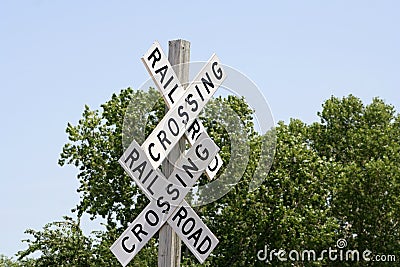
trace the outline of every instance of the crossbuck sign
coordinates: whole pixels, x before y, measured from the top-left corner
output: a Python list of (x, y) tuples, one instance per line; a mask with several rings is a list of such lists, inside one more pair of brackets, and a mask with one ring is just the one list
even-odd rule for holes
[[(127, 265), (132, 259), (159, 229), (167, 222), (174, 230), (202, 264), (219, 242), (219, 241), (184, 199), (187, 194), (204, 171), (211, 180), (222, 165), (222, 161), (218, 153), (219, 149), (206, 132), (203, 126), (197, 117), (205, 105), (225, 79), (226, 75), (217, 56), (214, 54), (185, 90), (180, 83), (166, 56), (163, 52), (159, 43), (155, 42), (142, 58), (142, 60), (164, 98), (169, 110), (164, 117), (141, 146), (134, 140), (119, 160), (120, 164), (151, 201), (148, 205), (113, 244), (110, 249), (123, 266)], [(191, 146), (184, 156), (175, 163), (175, 168), (169, 177), (165, 177), (158, 168), (184, 134)]]

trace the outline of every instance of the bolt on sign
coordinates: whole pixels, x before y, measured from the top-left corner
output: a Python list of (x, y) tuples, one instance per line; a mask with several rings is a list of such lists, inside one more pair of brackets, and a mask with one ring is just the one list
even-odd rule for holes
[[(203, 263), (217, 245), (219, 241), (184, 199), (184, 198), (204, 171), (210, 179), (214, 178), (222, 164), (222, 160), (218, 153), (219, 149), (209, 136), (201, 122), (197, 117), (205, 105), (225, 79), (226, 75), (218, 57), (214, 54), (186, 89), (182, 86), (166, 56), (163, 52), (159, 43), (155, 42), (142, 58), (143, 63), (156, 84), (164, 99), (169, 110), (141, 146), (134, 140), (120, 158), (119, 163), (140, 188), (150, 201), (148, 205), (113, 244), (110, 249), (122, 265), (126, 266), (151, 238), (164, 224), (168, 223), (199, 261)], [(184, 134), (191, 146), (183, 157), (175, 164), (175, 168), (169, 177), (165, 177), (158, 168)]]

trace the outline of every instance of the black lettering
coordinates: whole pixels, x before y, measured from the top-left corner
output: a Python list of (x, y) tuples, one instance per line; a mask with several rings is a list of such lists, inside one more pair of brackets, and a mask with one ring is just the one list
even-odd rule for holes
[(168, 96), (172, 104), (174, 103), (174, 100), (172, 98), (172, 94), (174, 93), (178, 86), (178, 84), (174, 84), (176, 85), (172, 88), (168, 94)]
[(135, 161), (139, 159), (139, 152), (134, 148), (125, 160), (124, 162), (127, 163), (130, 159), (131, 161), (131, 162), (129, 166), (131, 169), (132, 167), (132, 166)]
[[(182, 233), (185, 235), (189, 234), (193, 229), (195, 226), (195, 221), (194, 219), (190, 217), (191, 218), (189, 218), (183, 223), (182, 228)], [(189, 229), (190, 230), (185, 230), (185, 228), (188, 224), (190, 222), (192, 223)]]
[(173, 185), (174, 184), (168, 184), (167, 188), (167, 192), (169, 195), (173, 195), (171, 194), (176, 193), (176, 196), (171, 198), (173, 199), (171, 200), (176, 200), (179, 196), (180, 195), (179, 190), (175, 188), (171, 190), (170, 190)]
[(168, 213), (170, 209), (170, 203), (167, 201), (165, 201), (161, 202), (164, 197), (162, 196), (160, 196), (157, 201), (157, 206), (161, 208), (165, 206), (168, 206), (161, 212), (164, 213), (168, 214)]
[(199, 135), (196, 138), (196, 134), (200, 133), (200, 125), (198, 120), (196, 120), (189, 126), (188, 130), (188, 134), (189, 133), (193, 130), (191, 137), (192, 140), (196, 140), (197, 139)]
[(203, 155), (200, 155), (199, 150), (201, 146), (202, 148), (202, 144), (198, 144), (200, 145), (197, 145), (195, 149), (196, 155), (199, 159), (203, 160), (203, 161), (208, 159), (209, 155), (209, 152), (207, 148), (204, 148), (202, 152)]
[[(204, 254), (210, 249), (211, 245), (211, 240), (209, 236), (205, 236), (205, 237), (201, 243), (198, 247), (197, 250), (200, 254)], [(206, 241), (208, 242), (207, 247), (204, 249), (202, 249), (202, 248)]]
[(155, 146), (155, 145), (154, 143), (150, 143), (148, 147), (148, 150), (151, 157), (154, 161), (156, 161), (160, 160), (160, 153), (157, 154), (157, 157), (155, 157), (151, 150), (151, 148)]
[[(146, 221), (149, 225), (154, 227), (155, 226), (159, 223), (159, 218), (156, 212), (152, 210), (148, 210), (145, 214), (145, 217)], [(149, 215), (150, 214), (152, 214), (154, 221), (151, 221)]]
[(174, 216), (173, 215), (172, 221), (176, 221), (175, 220), (179, 215), (179, 220), (177, 224), (178, 228), (180, 226), (181, 220), (187, 217), (187, 211), (185, 207), (184, 209), (183, 205)]
[(190, 165), (183, 165), (182, 167), (190, 177), (191, 178), (193, 178), (193, 175), (191, 171), (197, 171), (199, 170), (197, 166), (198, 165), (195, 165), (191, 158), (188, 158), (188, 163), (189, 161)]
[(143, 180), (142, 182), (145, 183), (149, 177), (153, 172), (153, 169), (150, 169), (150, 170), (146, 176)]
[[(150, 55), (147, 59), (149, 62), (152, 57), (154, 59), (152, 63), (152, 68), (154, 68), (156, 62), (159, 61), (160, 61), (161, 57), (161, 54), (158, 48), (156, 48)], [(156, 55), (157, 53), (157, 57)]]
[(171, 76), (163, 87), (164, 87), (165, 90), (173, 79), (173, 76)]
[(186, 187), (187, 185), (183, 180), (178, 174), (177, 172), (175, 176), (177, 178), (182, 185), (182, 186)]
[(147, 163), (148, 162), (144, 161), (141, 163), (131, 171), (134, 172), (138, 171), (139, 172), (139, 176), (138, 179), (141, 180), (142, 175), (144, 171), (145, 166), (146, 168)]
[(147, 187), (148, 191), (153, 195), (154, 193), (151, 188), (152, 186), (158, 178), (158, 176), (157, 174)]
[(203, 102), (204, 100), (204, 99), (200, 91), (200, 90), (196, 84), (195, 86), (196, 90), (200, 97)]
[(213, 167), (212, 168), (210, 164), (208, 167), (208, 169), (211, 171), (215, 171), (217, 169), (218, 165), (218, 158), (219, 157), (215, 156), (215, 166)]
[(215, 77), (219, 80), (221, 80), (221, 79), (223, 75), (222, 69), (220, 68), (219, 67), (216, 73), (215, 66), (219, 65), (218, 64), (218, 62), (213, 62), (212, 67), (213, 73)]
[(142, 237), (141, 239), (140, 234), (144, 235), (148, 235), (149, 234), (145, 231), (143, 229), (141, 224), (136, 224), (132, 229), (131, 231), (139, 241), (140, 242), (142, 242)]
[(166, 150), (167, 150), (166, 146), (165, 146), (164, 142), (166, 142), (170, 145), (171, 143), (167, 138), (166, 134), (164, 130), (161, 130), (157, 135), (158, 139), (162, 145), (165, 151)]
[(132, 253), (135, 249), (135, 245), (134, 243), (130, 249), (127, 248), (124, 242), (130, 238), (127, 236), (123, 238), (121, 244), (124, 251), (128, 253)]
[[(178, 109), (178, 114), (180, 117), (184, 117), (186, 118), (182, 120), (183, 125), (184, 124), (187, 124), (189, 119), (189, 117), (188, 113), (184, 111), (185, 110), (183, 106), (179, 106)], [(183, 110), (183, 113), (182, 111)]]
[(161, 80), (160, 81), (162, 85), (163, 82), (168, 69), (167, 65), (166, 65), (160, 68), (155, 71), (155, 74), (159, 74), (159, 72), (161, 76)]
[[(168, 127), (170, 132), (175, 136), (177, 136), (179, 133), (179, 127), (177, 123), (174, 118), (170, 117), (172, 118), (169, 118), (168, 123)], [(171, 126), (171, 124), (175, 125), (175, 130), (174, 132)]]
[(198, 107), (198, 104), (196, 100), (195, 99), (191, 100), (189, 99), (193, 97), (193, 94), (188, 94), (188, 95), (185, 101), (190, 105), (194, 104), (196, 106), (191, 109), (193, 113), (194, 112), (197, 111)]
[(194, 239), (194, 247), (198, 246), (197, 245), (197, 243), (199, 240), (203, 230), (204, 229), (200, 228), (198, 229), (187, 238), (189, 239), (187, 240)]
[(208, 79), (207, 81), (205, 78), (202, 78), (201, 80), (202, 82), (204, 87), (206, 90), (209, 95), (210, 93), (210, 92), (208, 88), (209, 85), (212, 88), (214, 88), (214, 86), (213, 82), (212, 82), (210, 77), (208, 73), (207, 72), (205, 73)]

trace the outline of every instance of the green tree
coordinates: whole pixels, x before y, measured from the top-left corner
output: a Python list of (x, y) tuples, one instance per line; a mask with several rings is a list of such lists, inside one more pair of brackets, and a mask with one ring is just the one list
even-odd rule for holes
[[(314, 249), (317, 253), (336, 245), (337, 238), (347, 238), (349, 249), (368, 249), (376, 253), (399, 254), (399, 169), (400, 119), (391, 106), (376, 98), (370, 105), (364, 106), (360, 100), (352, 96), (341, 99), (333, 97), (323, 104), (323, 109), (319, 114), (321, 121), (308, 125), (294, 118), (287, 124), (280, 122), (277, 127), (262, 136), (254, 130), (252, 110), (242, 98), (230, 96), (226, 98), (217, 98), (210, 102), (200, 117), (209, 134), (220, 148), (224, 164), (216, 180), (217, 187), (213, 189), (204, 186), (188, 200), (214, 195), (216, 190), (221, 190), (237, 178), (241, 178), (233, 189), (217, 201), (195, 208), (196, 211), (221, 242), (206, 261), (205, 266), (265, 266), (265, 262), (257, 258), (258, 252), (268, 246), (268, 259), (272, 250), (299, 251)], [(29, 248), (19, 254), (21, 261), (36, 251), (43, 253), (36, 262), (68, 263), (74, 260), (87, 266), (120, 266), (108, 248), (149, 202), (134, 183), (124, 172), (117, 162), (123, 151), (133, 138), (141, 143), (165, 114), (163, 101), (156, 90), (134, 91), (128, 88), (115, 95), (102, 106), (101, 112), (85, 106), (82, 119), (75, 126), (68, 123), (67, 130), (69, 141), (64, 147), (60, 157), (59, 165), (72, 164), (78, 168), (80, 202), (74, 209), (78, 218), (78, 223), (68, 218), (63, 222), (50, 224), (41, 231), (28, 231), (35, 239), (28, 242)], [(152, 239), (128, 266), (157, 266), (157, 237)], [(94, 218), (101, 217), (105, 219), (105, 230), (85, 237), (79, 229), (79, 219), (85, 212)], [(302, 260), (281, 262), (274, 255), (271, 260), (272, 266), (330, 266), (357, 265), (356, 262), (331, 262), (326, 258), (321, 261)], [(182, 266), (199, 266), (197, 260), (183, 246)], [(249, 186), (255, 176), (263, 180), (259, 189), (249, 192)], [(198, 185), (205, 185), (210, 182), (204, 176), (199, 179)], [(265, 155), (261, 153), (262, 149), (272, 150)], [(272, 160), (273, 164), (268, 175), (269, 164)], [(272, 149), (276, 143), (275, 157)], [(262, 164), (262, 169), (256, 169), (258, 164)], [(242, 160), (249, 154), (249, 161)], [(71, 252), (67, 247), (75, 247)]]
[[(267, 244), (274, 248), (294, 248), (305, 247), (317, 248), (334, 242), (336, 220), (330, 216), (331, 209), (327, 202), (331, 191), (328, 183), (323, 178), (334, 175), (336, 171), (334, 164), (323, 160), (305, 144), (307, 130), (307, 126), (295, 120), (289, 127), (281, 123), (277, 130), (278, 138), (278, 149), (271, 175), (262, 174), (265, 181), (259, 191), (248, 192), (249, 185), (259, 161), (261, 141), (267, 139), (267, 143), (274, 142), (272, 134), (261, 136), (255, 131), (252, 118), (253, 112), (244, 99), (230, 96), (226, 98), (218, 98), (208, 104), (201, 118), (209, 134), (221, 149), (220, 153), (225, 164), (217, 179), (223, 188), (233, 177), (242, 178), (234, 189), (217, 201), (195, 209), (221, 241), (214, 253), (206, 262), (212, 266), (233, 266), (253, 265), (258, 262), (256, 253)], [(101, 216), (107, 219), (107, 232), (116, 229), (115, 233), (120, 233), (137, 215), (148, 202), (130, 179), (116, 163), (123, 151), (123, 146), (130, 143), (133, 137), (143, 140), (164, 115), (163, 101), (156, 91), (151, 88), (148, 93), (126, 89), (102, 106), (103, 112), (93, 111), (86, 107), (82, 118), (76, 126), (68, 125), (67, 131), (71, 142), (64, 147), (59, 164), (71, 163), (80, 168), (79, 178), (80, 182), (81, 201), (76, 209), (80, 215), (86, 212), (94, 216)], [(197, 265), (197, 260), (184, 248), (184, 264)], [(231, 116), (225, 116), (231, 112), (239, 115), (240, 124)], [(248, 151), (250, 158), (248, 164), (241, 159)], [(143, 117), (150, 105), (154, 107), (147, 117)], [(200, 180), (199, 185), (208, 183), (204, 176)], [(236, 141), (238, 146), (232, 147), (232, 140)], [(226, 131), (230, 125), (235, 131)], [(132, 262), (140, 262), (139, 256)], [(129, 118), (124, 120), (124, 114), (128, 114)], [(156, 249), (151, 257), (156, 258)], [(136, 105), (129, 105), (132, 100)], [(139, 131), (144, 128), (144, 135)]]
[(9, 258), (3, 255), (0, 255), (0, 266), (5, 267), (18, 267), (23, 266), (20, 263), (15, 261), (11, 258)]
[(375, 253), (386, 254), (399, 254), (400, 250), (399, 222), (400, 206), (400, 117), (396, 115), (394, 107), (386, 104), (381, 99), (375, 98), (370, 105), (364, 105), (359, 99), (351, 95), (342, 99), (333, 97), (324, 103), (323, 110), (319, 115), (322, 123), (314, 123), (310, 128), (313, 147), (318, 154), (334, 161), (341, 166), (341, 172), (336, 177), (336, 186), (331, 202), (335, 217), (339, 220), (341, 227), (340, 235), (348, 240), (348, 247), (362, 251), (368, 249)]
[(68, 217), (64, 217), (64, 221), (50, 223), (45, 225), (42, 231), (37, 231), (30, 229), (24, 232), (33, 236), (33, 240), (25, 240), (29, 245), (28, 249), (18, 253), (19, 259), (22, 259), (31, 254), (39, 250), (41, 253), (40, 257), (35, 262), (35, 266), (89, 266), (92, 261), (92, 240), (89, 238), (84, 236), (79, 226), (79, 224)]

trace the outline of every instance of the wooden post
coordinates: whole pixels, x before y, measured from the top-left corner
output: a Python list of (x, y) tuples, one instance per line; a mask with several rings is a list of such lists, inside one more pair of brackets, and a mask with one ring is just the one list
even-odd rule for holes
[[(181, 253), (181, 240), (169, 225), (165, 224), (159, 231), (158, 267), (180, 267)], [(169, 41), (169, 48), (168, 59), (172, 66), (175, 65), (185, 63), (189, 63), (190, 59), (190, 42), (188, 41), (179, 39), (177, 40)], [(162, 171), (167, 178), (173, 172), (174, 164), (181, 156), (184, 153), (186, 144), (183, 136), (176, 146), (171, 151), (162, 165)], [(188, 64), (173, 66), (173, 68), (183, 87), (187, 87), (189, 76), (189, 66)], [(166, 105), (166, 111), (169, 109)]]

